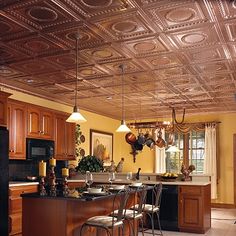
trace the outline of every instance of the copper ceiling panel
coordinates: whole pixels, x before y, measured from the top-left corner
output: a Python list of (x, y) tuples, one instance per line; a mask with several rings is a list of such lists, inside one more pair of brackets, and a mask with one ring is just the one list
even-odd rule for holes
[(225, 0), (104, 0), (97, 1), (89, 0), (36, 0), (32, 1), (0, 0), (0, 85), (66, 104), (74, 105), (76, 71), (75, 58), (75, 36), (79, 31), (79, 57), (78, 70), (79, 74), (78, 93), (78, 101), (79, 107), (96, 113), (119, 119), (121, 118), (121, 76), (120, 64), (125, 64), (125, 101), (126, 119), (141, 119), (145, 118), (156, 119), (160, 117), (170, 116), (172, 107), (177, 108), (177, 113), (181, 113), (185, 106), (187, 115), (203, 113), (236, 112), (236, 103), (235, 99), (236, 89), (236, 33), (235, 29), (236, 7), (235, 1)]

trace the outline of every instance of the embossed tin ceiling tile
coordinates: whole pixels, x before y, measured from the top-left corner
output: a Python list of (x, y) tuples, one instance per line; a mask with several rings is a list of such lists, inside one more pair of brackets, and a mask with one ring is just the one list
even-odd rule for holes
[(39, 36), (35, 36), (29, 37), (29, 36), (24, 38), (9, 42), (9, 44), (13, 46), (18, 48), (18, 50), (22, 50), (22, 52), (35, 55), (35, 53), (39, 54), (40, 55), (45, 53), (49, 53), (54, 50), (54, 51), (57, 50), (62, 49), (59, 44), (54, 43), (49, 40)]
[(25, 47), (32, 51), (37, 52), (41, 52), (46, 50), (49, 49), (50, 46), (48, 46), (50, 45), (44, 42), (39, 39), (33, 39), (35, 40), (28, 41), (24, 43), (24, 47)]
[(28, 61), (20, 63), (16, 63), (12, 65), (13, 68), (17, 68), (18, 70), (27, 73), (25, 74), (33, 73), (35, 74), (48, 72), (53, 71), (56, 69), (48, 63), (45, 62), (41, 60), (31, 60), (33, 61)]
[(14, 8), (9, 7), (6, 11), (7, 11), (7, 13), (13, 16), (38, 30), (45, 29), (51, 27), (57, 27), (66, 23), (66, 22), (70, 22), (74, 19), (71, 15), (67, 9), (63, 10), (55, 3), (50, 1), (46, 1), (40, 0), (38, 1), (28, 1), (24, 3), (21, 2), (23, 1), (17, 2), (14, 6)]
[(147, 39), (143, 38), (145, 39), (130, 41), (126, 42), (126, 46), (127, 48), (138, 56), (142, 56), (143, 57), (151, 54), (155, 54), (168, 51), (164, 44), (162, 42), (155, 38), (156, 39), (145, 38)]
[(154, 32), (144, 19), (138, 12), (134, 13), (132, 11), (132, 13), (125, 15), (120, 14), (117, 16), (110, 17), (106, 19), (102, 20), (96, 22), (97, 27), (115, 39), (121, 39), (130, 38), (128, 39), (136, 38), (142, 36), (147, 36), (154, 33)]
[(28, 10), (28, 15), (33, 19), (40, 22), (46, 21), (45, 22), (55, 21), (58, 17), (57, 13), (53, 10), (47, 7), (35, 6)]
[(207, 73), (214, 72), (216, 73), (221, 71), (225, 71), (229, 70), (227, 63), (228, 62), (217, 62), (209, 64), (204, 64), (196, 65), (196, 68), (202, 73)]
[(10, 37), (11, 39), (12, 35), (17, 34), (24, 31), (25, 29), (19, 25), (14, 22), (14, 21), (7, 18), (2, 15), (0, 15), (0, 37), (2, 37), (2, 40), (6, 40)]
[(167, 34), (170, 37), (181, 47), (186, 48), (190, 48), (198, 46), (208, 46), (219, 42), (219, 38), (217, 34), (216, 29), (214, 25), (209, 25), (208, 27), (194, 28), (190, 30), (181, 31), (171, 32)]
[(187, 51), (186, 54), (190, 61), (190, 63), (195, 62), (208, 61), (208, 62), (221, 59), (226, 59), (224, 52), (222, 47), (215, 47), (210, 49), (204, 48), (195, 50)]

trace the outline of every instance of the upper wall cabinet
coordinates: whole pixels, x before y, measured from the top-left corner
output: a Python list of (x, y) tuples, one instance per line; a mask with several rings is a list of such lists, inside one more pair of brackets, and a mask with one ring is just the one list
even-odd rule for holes
[(67, 160), (71, 160), (75, 159), (75, 124), (66, 122), (66, 120), (68, 116), (65, 116), (60, 114), (56, 114), (55, 117), (55, 155), (56, 159)]
[(0, 126), (7, 126), (7, 103), (8, 97), (12, 94), (4, 92), (0, 91)]
[(43, 109), (36, 107), (29, 107), (27, 112), (28, 120), (27, 137), (35, 138), (52, 139), (53, 139), (54, 135), (54, 120), (53, 113)]
[(26, 105), (22, 103), (13, 102), (9, 102), (8, 107), (8, 119), (9, 139), (9, 158), (12, 159), (25, 159), (26, 157), (26, 116), (27, 112)]

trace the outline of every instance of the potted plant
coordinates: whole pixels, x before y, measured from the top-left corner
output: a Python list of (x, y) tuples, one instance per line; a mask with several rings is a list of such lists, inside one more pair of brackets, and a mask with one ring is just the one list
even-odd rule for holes
[(99, 159), (97, 157), (90, 155), (89, 155), (82, 157), (82, 158), (77, 167), (76, 166), (76, 170), (82, 173), (85, 173), (86, 171), (95, 172), (99, 172), (103, 171), (103, 162)]

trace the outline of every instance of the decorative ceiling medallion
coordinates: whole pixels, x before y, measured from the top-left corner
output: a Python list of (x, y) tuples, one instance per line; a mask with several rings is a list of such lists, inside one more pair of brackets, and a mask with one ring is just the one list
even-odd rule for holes
[(81, 0), (82, 4), (83, 4), (88, 7), (93, 8), (101, 8), (108, 7), (112, 4), (112, 0), (98, 0), (100, 1), (96, 0), (97, 1), (93, 0)]
[(110, 51), (108, 50), (110, 49), (105, 49), (103, 50), (97, 50), (92, 52), (92, 55), (99, 58), (109, 58), (113, 56), (112, 52)]
[(57, 13), (51, 9), (46, 7), (36, 6), (35, 6), (28, 10), (28, 15), (33, 19), (40, 22), (55, 21), (58, 17)]
[[(79, 40), (83, 42), (85, 41), (89, 41), (91, 37), (90, 36), (90, 35), (83, 33), (85, 32), (80, 32), (79, 35)], [(75, 40), (77, 36), (77, 32), (71, 32), (67, 34), (66, 33), (66, 37), (67, 39), (75, 41)]]
[(28, 41), (23, 45), (29, 48), (30, 49), (35, 52), (39, 52), (47, 50), (49, 47), (50, 46), (46, 43), (39, 40), (30, 40), (32, 41)]
[(159, 58), (151, 60), (152, 65), (156, 66), (160, 66), (170, 64), (171, 63), (171, 59), (167, 57), (161, 57), (163, 58)]
[(156, 47), (156, 45), (152, 42), (140, 42), (142, 43), (137, 43), (134, 45), (134, 49), (136, 49), (138, 51), (150, 51), (155, 49)]
[(80, 70), (80, 73), (87, 76), (91, 76), (97, 74), (97, 72), (92, 69), (84, 69)]
[(196, 14), (194, 10), (190, 8), (179, 8), (168, 12), (165, 16), (165, 17), (168, 21), (175, 22), (175, 23), (188, 21), (195, 17)]
[(122, 33), (129, 33), (134, 32), (137, 28), (137, 24), (135, 22), (127, 20), (127, 21), (118, 22), (112, 25), (112, 29), (117, 32)]
[(71, 65), (75, 64), (75, 59), (71, 56), (62, 56), (64, 57), (57, 58), (56, 61), (58, 63), (64, 65)]
[(12, 30), (11, 26), (6, 23), (2, 22), (0, 22), (0, 26), (1, 32), (0, 30), (0, 35), (3, 35), (11, 31)]
[(201, 33), (194, 33), (192, 34), (188, 34), (182, 37), (181, 39), (184, 43), (191, 44), (200, 43), (204, 41), (207, 37), (205, 34)]

